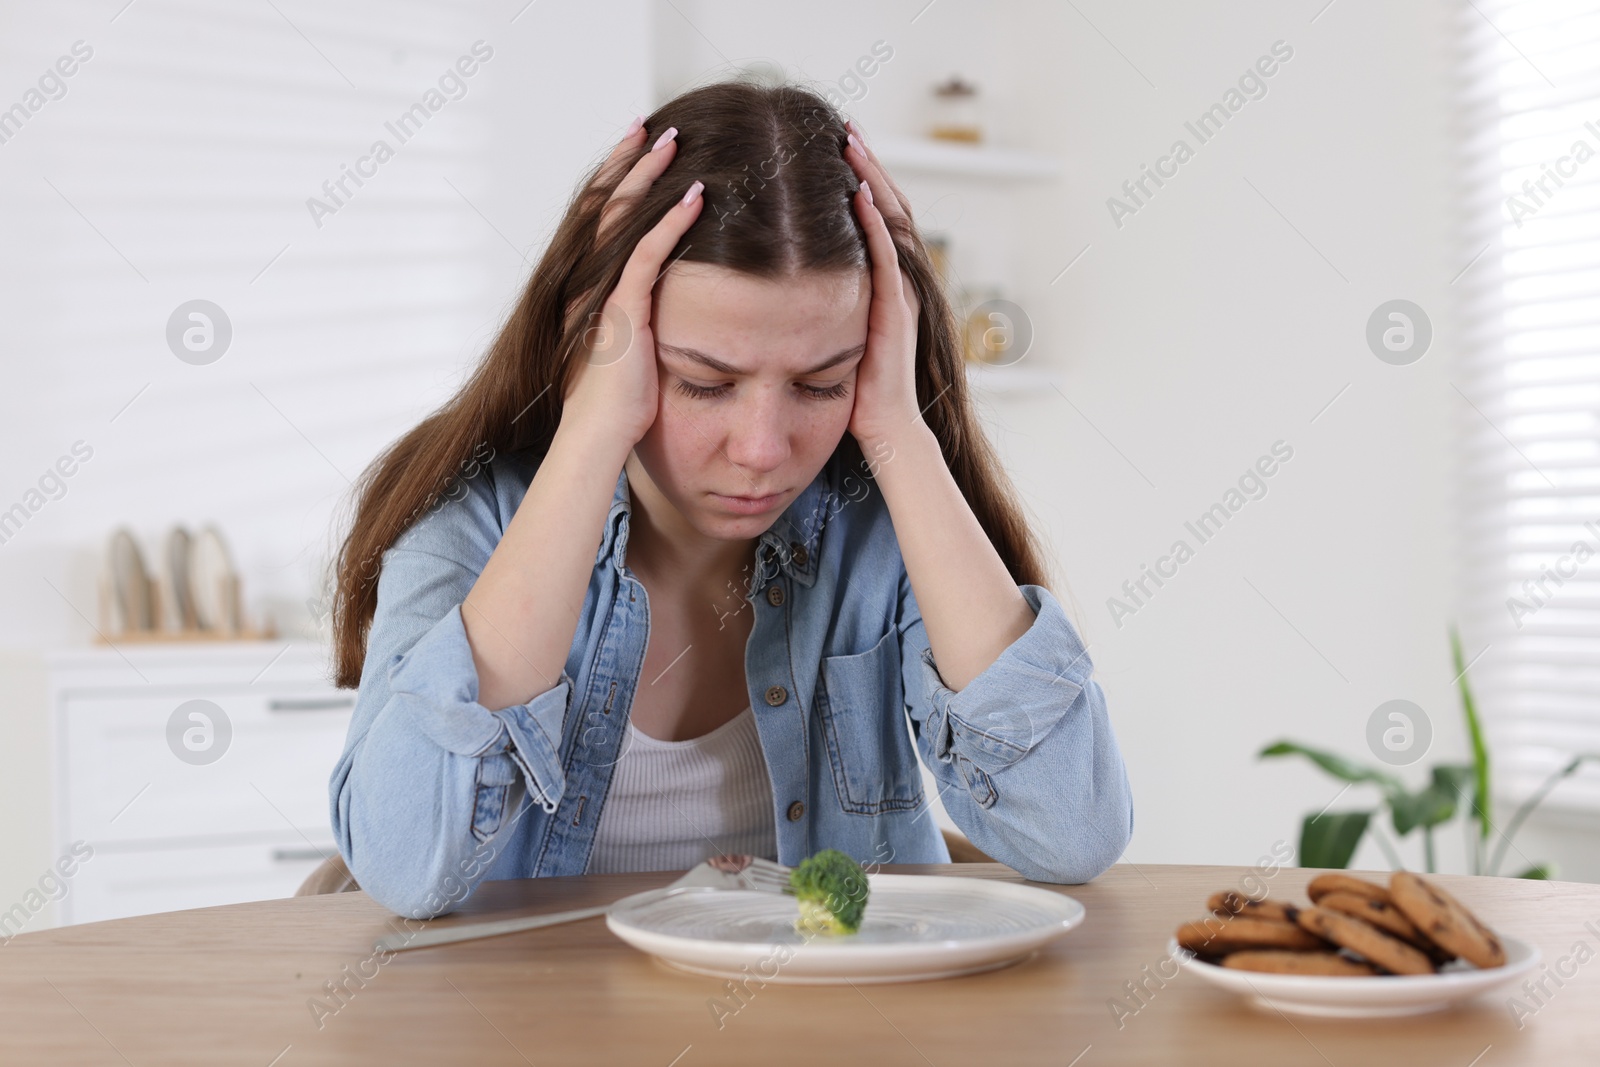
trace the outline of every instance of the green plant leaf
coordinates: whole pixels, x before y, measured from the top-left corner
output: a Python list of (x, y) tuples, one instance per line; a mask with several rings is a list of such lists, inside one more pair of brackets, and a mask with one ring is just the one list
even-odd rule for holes
[(1396, 835), (1403, 837), (1417, 827), (1431, 828), (1452, 819), (1456, 813), (1459, 790), (1450, 783), (1440, 784), (1436, 777), (1434, 784), (1414, 793), (1401, 790), (1387, 796)]
[(1299, 862), (1302, 867), (1343, 869), (1347, 867), (1368, 825), (1372, 812), (1326, 812), (1319, 815), (1307, 815), (1303, 823), (1299, 849)]
[(1403, 837), (1416, 827), (1431, 829), (1455, 817), (1461, 795), (1475, 780), (1475, 768), (1467, 765), (1442, 764), (1431, 769), (1431, 784), (1418, 792), (1399, 790), (1389, 794), (1387, 798), (1396, 834)]
[(1432, 767), (1432, 779), (1434, 787), (1450, 791), (1457, 797), (1475, 783), (1476, 769), (1472, 765), (1443, 764)]
[(1541, 864), (1526, 869), (1514, 877), (1521, 879), (1542, 880), (1549, 880), (1552, 876), (1553, 872), (1549, 864)]
[(1479, 717), (1466, 675), (1467, 667), (1463, 654), (1458, 630), (1452, 625), (1450, 632), (1452, 660), (1455, 669), (1472, 751), (1475, 782), (1473, 812), (1478, 822), (1480, 840), (1487, 840), (1490, 828), (1490, 772), (1489, 757)]
[(1302, 755), (1331, 775), (1346, 782), (1374, 782), (1379, 784), (1387, 791), (1402, 789), (1401, 783), (1393, 776), (1373, 768), (1361, 765), (1337, 755), (1289, 741), (1279, 741), (1262, 749), (1258, 754), (1258, 759), (1288, 755)]
[(1486, 873), (1493, 875), (1497, 873), (1512, 840), (1524, 823), (1560, 781), (1576, 772), (1586, 761), (1600, 762), (1600, 753), (1582, 753), (1575, 756), (1564, 766), (1551, 774), (1516, 811), (1502, 834)]

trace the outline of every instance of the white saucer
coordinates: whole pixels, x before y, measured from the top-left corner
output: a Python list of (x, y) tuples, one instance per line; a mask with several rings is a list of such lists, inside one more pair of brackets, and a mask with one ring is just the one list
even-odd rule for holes
[(1441, 1010), (1459, 1002), (1511, 984), (1540, 963), (1541, 953), (1537, 947), (1513, 937), (1500, 935), (1507, 957), (1506, 965), (1483, 970), (1459, 960), (1445, 966), (1437, 975), (1342, 977), (1274, 974), (1227, 968), (1201, 960), (1180, 949), (1175, 938), (1168, 941), (1168, 952), (1190, 973), (1207, 982), (1249, 998), (1255, 1006), (1289, 1013), (1330, 1017), (1363, 1018), (1406, 1016)]

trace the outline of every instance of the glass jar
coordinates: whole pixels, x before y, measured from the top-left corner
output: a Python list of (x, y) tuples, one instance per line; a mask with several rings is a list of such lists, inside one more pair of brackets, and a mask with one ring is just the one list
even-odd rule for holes
[(949, 79), (934, 88), (934, 118), (929, 134), (936, 139), (978, 144), (982, 139), (981, 110), (976, 86), (963, 80), (957, 75), (952, 75)]
[(980, 363), (1001, 364), (1009, 362), (1008, 356), (1016, 342), (1014, 325), (1005, 310), (1007, 306), (998, 288), (985, 286), (966, 289), (962, 294), (961, 309), (963, 324), (963, 355), (967, 360)]

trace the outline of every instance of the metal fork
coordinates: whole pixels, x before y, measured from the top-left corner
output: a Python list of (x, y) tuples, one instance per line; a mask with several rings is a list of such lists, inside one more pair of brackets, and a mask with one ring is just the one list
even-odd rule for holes
[[(717, 856), (699, 864), (665, 887), (625, 897), (624, 901), (636, 901), (646, 896), (663, 897), (694, 888), (743, 889), (776, 893), (788, 892), (791, 868), (766, 859), (740, 854)], [(509, 934), (604, 915), (622, 901), (612, 904), (489, 922), (429, 927), (412, 934), (390, 934), (374, 943), (377, 950), (394, 952)]]

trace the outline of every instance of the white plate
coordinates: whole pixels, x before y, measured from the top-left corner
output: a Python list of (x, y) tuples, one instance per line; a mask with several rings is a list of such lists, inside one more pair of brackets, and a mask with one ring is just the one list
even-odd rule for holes
[(191, 545), (189, 556), (189, 590), (199, 627), (205, 630), (230, 629), (229, 608), (227, 597), (227, 584), (234, 572), (226, 542), (217, 527), (209, 525), (202, 529)]
[(192, 540), (189, 530), (178, 524), (170, 530), (166, 540), (164, 558), (169, 594), (165, 605), (169, 627), (174, 630), (193, 628), (195, 618), (190, 585), (189, 562)]
[(1443, 1009), (1454, 1003), (1475, 997), (1512, 983), (1539, 964), (1542, 955), (1537, 947), (1513, 937), (1500, 935), (1508, 958), (1504, 966), (1480, 970), (1459, 960), (1445, 966), (1439, 973), (1431, 975), (1352, 977), (1285, 975), (1231, 969), (1202, 961), (1181, 950), (1175, 938), (1168, 941), (1168, 951), (1186, 970), (1207, 982), (1248, 997), (1255, 1006), (1305, 1015), (1353, 1018), (1370, 1018), (1414, 1015)]
[(620, 939), (676, 968), (698, 974), (785, 983), (895, 982), (934, 979), (998, 968), (1028, 957), (1040, 946), (1077, 926), (1084, 919), (1085, 907), (1072, 897), (1037, 888), (996, 881), (959, 877), (871, 874), (869, 896), (861, 927), (855, 935), (804, 935), (794, 928), (798, 905), (790, 895), (740, 890), (692, 889), (665, 896), (657, 889), (620, 900), (607, 915), (607, 925)]
[(150, 631), (156, 628), (150, 596), (149, 572), (136, 539), (127, 527), (115, 530), (108, 551), (109, 564), (113, 587), (113, 600), (116, 616), (115, 628), (119, 632)]

